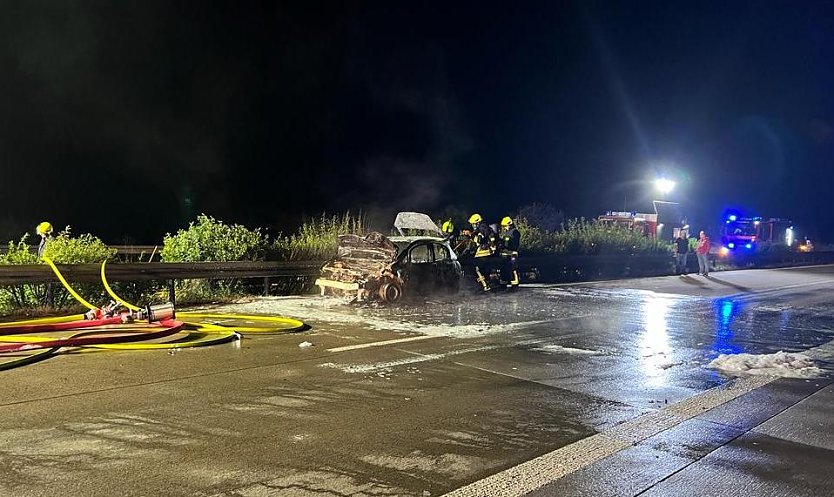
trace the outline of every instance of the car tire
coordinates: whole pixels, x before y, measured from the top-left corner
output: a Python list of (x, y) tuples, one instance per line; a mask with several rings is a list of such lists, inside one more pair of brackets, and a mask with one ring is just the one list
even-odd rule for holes
[(402, 294), (402, 290), (401, 286), (396, 283), (388, 282), (381, 285), (379, 289), (379, 295), (382, 300), (388, 303), (392, 303), (397, 301), (401, 298)]

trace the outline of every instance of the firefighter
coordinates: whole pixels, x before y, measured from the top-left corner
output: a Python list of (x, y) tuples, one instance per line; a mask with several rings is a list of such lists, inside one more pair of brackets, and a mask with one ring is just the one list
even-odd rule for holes
[(472, 227), (471, 250), (474, 250), (476, 280), (480, 283), (484, 291), (489, 292), (491, 288), (487, 279), (490, 267), (489, 259), (494, 253), (496, 236), (492, 229), (484, 222), (480, 214), (476, 213), (470, 216), (469, 221)]
[(442, 231), (445, 237), (451, 237), (454, 233), (455, 228), (453, 223), (451, 219), (448, 219), (442, 223), (441, 228)]
[[(46, 246), (52, 238), (53, 228), (51, 223), (45, 221), (37, 224), (35, 231), (41, 238), (38, 248), (38, 258), (42, 257)], [(52, 283), (47, 283), (45, 291), (45, 299), (47, 306), (51, 307), (54, 303), (54, 297)]]
[(53, 229), (52, 225), (48, 222), (44, 221), (37, 225), (36, 229), (36, 233), (42, 238), (38, 247), (38, 258), (42, 257), (46, 245), (48, 241), (52, 239), (52, 235)]
[(501, 232), (500, 245), (501, 243), (500, 255), (502, 259), (501, 268), (501, 276), (502, 283), (509, 282), (510, 288), (514, 290), (518, 288), (520, 280), (517, 268), (517, 259), (521, 236), (513, 221), (509, 216), (505, 216), (501, 221)]

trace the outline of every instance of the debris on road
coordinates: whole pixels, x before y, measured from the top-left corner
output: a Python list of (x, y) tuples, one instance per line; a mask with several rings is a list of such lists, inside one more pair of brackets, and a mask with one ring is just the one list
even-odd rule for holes
[(708, 364), (708, 368), (717, 369), (726, 373), (735, 373), (795, 378), (805, 378), (819, 375), (821, 371), (810, 357), (802, 354), (780, 351), (772, 354), (763, 354), (759, 355), (742, 353), (738, 354), (722, 354)]

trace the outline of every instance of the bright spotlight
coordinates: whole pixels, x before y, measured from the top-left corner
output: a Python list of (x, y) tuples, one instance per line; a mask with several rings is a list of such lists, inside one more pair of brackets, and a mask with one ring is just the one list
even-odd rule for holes
[(660, 178), (655, 180), (655, 186), (657, 190), (664, 194), (667, 194), (671, 192), (675, 186), (675, 182), (671, 180), (664, 178)]

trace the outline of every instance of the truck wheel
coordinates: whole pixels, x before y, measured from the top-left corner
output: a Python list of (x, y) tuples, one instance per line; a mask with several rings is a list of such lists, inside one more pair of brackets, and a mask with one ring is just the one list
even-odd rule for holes
[(401, 286), (395, 283), (388, 282), (381, 285), (379, 289), (379, 295), (382, 299), (384, 301), (388, 303), (393, 303), (400, 299), (402, 292)]

